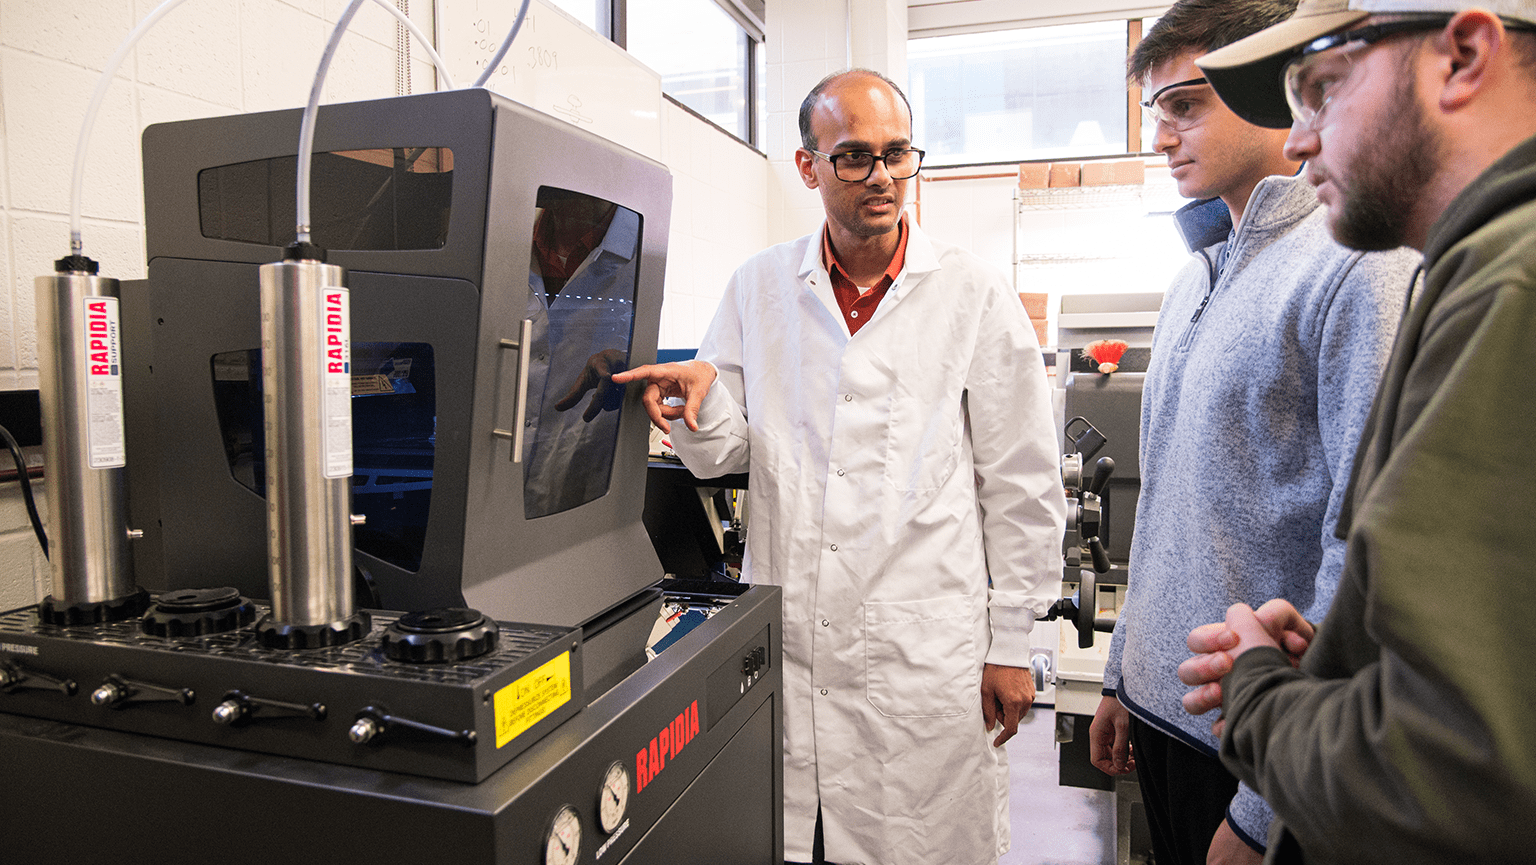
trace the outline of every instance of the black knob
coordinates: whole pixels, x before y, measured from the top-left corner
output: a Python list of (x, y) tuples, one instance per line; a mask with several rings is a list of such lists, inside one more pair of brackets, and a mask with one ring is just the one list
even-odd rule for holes
[(141, 618), (141, 628), (147, 633), (163, 637), (192, 637), (232, 631), (253, 623), (256, 612), (255, 605), (240, 595), (237, 589), (230, 587), (176, 590), (163, 593)]
[(372, 628), (370, 615), (365, 611), (359, 610), (347, 618), (334, 622), (318, 625), (303, 625), (279, 622), (270, 614), (257, 622), (256, 633), (259, 644), (268, 648), (293, 651), (334, 647), (360, 640), (369, 634)]
[(382, 646), (386, 656), (392, 660), (414, 663), (437, 663), (462, 661), (488, 653), (496, 647), (499, 637), (499, 627), (495, 621), (473, 609), (452, 607), (407, 613), (384, 629)]
[(137, 617), (147, 608), (150, 599), (149, 592), (138, 588), (132, 594), (102, 602), (85, 602), (66, 604), (49, 595), (38, 606), (39, 619), (48, 624), (64, 627), (72, 627), (111, 623)]

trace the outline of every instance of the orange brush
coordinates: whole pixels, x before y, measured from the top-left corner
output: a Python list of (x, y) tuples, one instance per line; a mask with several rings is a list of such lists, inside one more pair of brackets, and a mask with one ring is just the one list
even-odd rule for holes
[(1118, 370), (1118, 362), (1128, 348), (1128, 344), (1122, 340), (1115, 339), (1111, 340), (1095, 340), (1084, 347), (1084, 352), (1098, 362), (1098, 372), (1107, 374)]

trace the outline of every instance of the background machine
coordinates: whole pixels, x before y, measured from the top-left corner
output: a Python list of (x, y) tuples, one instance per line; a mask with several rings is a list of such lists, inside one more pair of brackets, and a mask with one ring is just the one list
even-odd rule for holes
[[(450, 861), (520, 863), (727, 861), (782, 862), (779, 594), (771, 587), (666, 582), (642, 522), (648, 432), (637, 389), (612, 389), (605, 374), (655, 358), (672, 182), (663, 166), (480, 89), (322, 107), (315, 137), (313, 247), (287, 253), (283, 266), (335, 266), (350, 303), (337, 312), (347, 338), (352, 474), (344, 489), (350, 563), (337, 581), (279, 583), (272, 575), (284, 435), (268, 412), (289, 394), (270, 372), (287, 344), (264, 329), (267, 270), (293, 237), (298, 110), (151, 126), (144, 136), (148, 279), (121, 287), (122, 372), (127, 446), (126, 485), (135, 589), (110, 598), (72, 597), (58, 585), (44, 604), (0, 614), (0, 804), (7, 821), (6, 857), (28, 862)], [(708, 610), (711, 617), (647, 663), (646, 643), (663, 603)], [(292, 609), (338, 609), (336, 615), (290, 625)]]

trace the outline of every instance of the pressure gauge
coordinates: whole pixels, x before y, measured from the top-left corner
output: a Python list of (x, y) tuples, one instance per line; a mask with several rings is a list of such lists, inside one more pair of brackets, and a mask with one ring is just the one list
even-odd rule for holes
[(552, 820), (546, 836), (544, 861), (545, 865), (573, 865), (577, 862), (580, 850), (581, 830), (579, 815), (571, 805), (564, 805), (557, 811)]
[(624, 820), (631, 788), (630, 774), (624, 763), (614, 761), (606, 771), (599, 794), (598, 821), (600, 829), (605, 833), (612, 834)]

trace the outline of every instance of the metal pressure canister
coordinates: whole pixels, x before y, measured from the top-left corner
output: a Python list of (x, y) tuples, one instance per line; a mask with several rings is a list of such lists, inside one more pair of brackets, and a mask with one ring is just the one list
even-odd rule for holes
[(368, 614), (356, 610), (352, 582), (352, 517), (350, 495), (352, 452), (349, 294), (341, 267), (324, 263), (322, 250), (308, 244), (294, 244), (285, 251), (284, 260), (260, 267), (262, 362), (265, 425), (268, 572), (272, 598), (272, 615), (257, 625), (259, 640), (271, 647), (300, 649), (339, 644), (360, 639), (371, 630)]
[(123, 408), (119, 280), (98, 276), (96, 261), (75, 254), (57, 262), (57, 273), (35, 279), (39, 342), (40, 397), (47, 481), (52, 593), (40, 605), (40, 616), (53, 624), (72, 625), (125, 619), (143, 613), (149, 595), (135, 587), (128, 541), (137, 534), (128, 530), (125, 479), (126, 456)]

